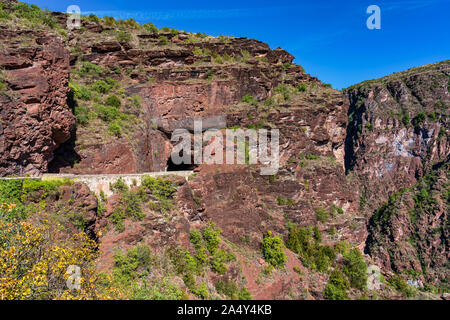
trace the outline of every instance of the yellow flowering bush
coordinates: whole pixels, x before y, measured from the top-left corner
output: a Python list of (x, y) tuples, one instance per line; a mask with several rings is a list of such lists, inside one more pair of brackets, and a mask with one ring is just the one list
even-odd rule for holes
[(17, 205), (13, 203), (0, 203), (0, 212), (8, 212), (17, 207)]
[[(0, 220), (0, 300), (39, 299), (106, 299), (114, 297), (113, 291), (97, 288), (98, 278), (95, 271), (95, 260), (97, 256), (96, 243), (88, 238), (84, 233), (76, 234), (65, 240), (59, 240), (57, 246), (51, 242), (49, 229), (33, 227), (29, 222), (9, 223)], [(81, 270), (80, 285), (78, 289), (70, 290), (66, 282), (71, 275), (67, 272), (70, 265), (78, 266)]]

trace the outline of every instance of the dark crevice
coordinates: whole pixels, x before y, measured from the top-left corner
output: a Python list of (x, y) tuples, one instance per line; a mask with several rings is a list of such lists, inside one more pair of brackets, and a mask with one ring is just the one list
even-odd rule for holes
[(68, 167), (73, 168), (75, 164), (79, 162), (81, 159), (80, 155), (75, 151), (76, 129), (74, 129), (69, 140), (61, 145), (54, 153), (54, 159), (49, 163), (48, 170), (49, 173), (60, 173), (61, 169)]
[(356, 97), (352, 97), (350, 92), (345, 92), (344, 94), (348, 95), (349, 100), (350, 104), (347, 115), (349, 119), (351, 115), (351, 122), (347, 123), (345, 142), (344, 147), (345, 151), (344, 158), (345, 168), (346, 174), (353, 170), (356, 161), (354, 149), (358, 139), (358, 127), (362, 122), (362, 117), (366, 110), (364, 105), (358, 106), (357, 101), (355, 101)]
[[(60, 173), (61, 169), (68, 167), (73, 168), (75, 164), (81, 160), (80, 156), (75, 150), (76, 141), (77, 133), (77, 126), (74, 126), (71, 132), (70, 139), (64, 143), (57, 149), (54, 152), (54, 156), (53, 160), (49, 163), (48, 170), (49, 173)], [(75, 109), (77, 105), (74, 98), (74, 94), (72, 90), (70, 90), (67, 95), (67, 104), (71, 110), (72, 114), (75, 114)]]
[(167, 170), (165, 171), (191, 171), (193, 170), (198, 166), (194, 164), (185, 164), (183, 163), (178, 165), (174, 164), (171, 158), (169, 158), (167, 162)]

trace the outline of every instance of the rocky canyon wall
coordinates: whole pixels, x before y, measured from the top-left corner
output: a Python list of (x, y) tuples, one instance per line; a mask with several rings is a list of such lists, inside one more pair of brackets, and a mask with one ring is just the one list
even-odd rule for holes
[(69, 61), (69, 53), (65, 48), (64, 42), (60, 37), (43, 32), (27, 30), (12, 30), (2, 27), (0, 31), (0, 41), (2, 48), (0, 52), (0, 69), (3, 86), (0, 95), (0, 176), (31, 174), (36, 175), (47, 171), (55, 150), (70, 138), (71, 131), (75, 128), (75, 118), (66, 103), (70, 70)]

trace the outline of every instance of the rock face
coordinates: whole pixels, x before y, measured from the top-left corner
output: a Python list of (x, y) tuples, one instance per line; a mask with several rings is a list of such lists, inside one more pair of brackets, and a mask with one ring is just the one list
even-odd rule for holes
[(409, 187), (413, 185), (430, 170), (432, 165), (447, 161), (450, 151), (448, 114), (450, 102), (450, 95), (448, 90), (450, 70), (450, 61), (445, 61), (440, 63), (413, 69), (377, 80), (369, 81), (351, 87), (345, 91), (350, 99), (349, 120), (346, 147), (346, 170), (356, 175), (362, 183), (363, 199), (373, 209), (385, 201), (389, 195), (403, 187)]
[[(0, 94), (0, 175), (37, 175), (48, 170), (48, 165), (53, 158), (53, 151), (70, 138), (70, 133), (75, 125), (75, 118), (66, 103), (66, 97), (68, 90), (67, 84), (70, 72), (69, 63), (69, 55), (61, 38), (42, 32), (8, 30), (3, 28), (0, 32), (0, 39), (2, 46), (0, 53), (0, 66), (2, 73), (2, 82), (6, 84)], [(27, 45), (23, 45), (23, 41), (27, 41)]]
[[(189, 118), (200, 117), (225, 116), (231, 112), (231, 106), (239, 104), (243, 96), (247, 94), (252, 96), (258, 101), (262, 101), (273, 95), (273, 91), (279, 84), (296, 85), (301, 82), (320, 82), (309, 75), (299, 66), (292, 63), (294, 57), (281, 49), (271, 50), (267, 44), (252, 39), (242, 38), (203, 38), (183, 33), (176, 34), (168, 33), (153, 34), (140, 31), (132, 31), (130, 39), (126, 41), (119, 39), (111, 29), (94, 22), (83, 21), (83, 25), (88, 31), (75, 30), (69, 34), (68, 45), (73, 53), (71, 60), (73, 66), (72, 81), (88, 87), (97, 80), (109, 77), (118, 82), (127, 97), (138, 96), (141, 101), (141, 108), (132, 112), (139, 120), (132, 124), (127, 132), (120, 137), (116, 147), (111, 146), (112, 140), (116, 145), (117, 138), (110, 135), (98, 125), (77, 126), (76, 143), (71, 142), (71, 146), (59, 149), (51, 171), (78, 173), (124, 173), (158, 171), (166, 171), (173, 146), (170, 140), (171, 132), (154, 126), (154, 120), (169, 124)], [(87, 62), (102, 67), (104, 72), (101, 76), (88, 79), (82, 76), (77, 77), (77, 72)], [(88, 108), (96, 108), (91, 102), (78, 100), (78, 108), (91, 103)], [(124, 113), (130, 112), (131, 107), (128, 103), (121, 108)], [(161, 38), (167, 39), (167, 44), (161, 43)], [(63, 24), (63, 17), (57, 15)], [(73, 161), (66, 161), (71, 156)]]
[(385, 272), (406, 273), (411, 278), (417, 276), (423, 281), (447, 289), (444, 279), (448, 279), (449, 236), (448, 231), (448, 168), (450, 148), (448, 115), (450, 103), (449, 85), (450, 69), (450, 61), (438, 63), (413, 69), (383, 78), (356, 85), (346, 90), (350, 101), (349, 120), (346, 148), (346, 170), (360, 186), (361, 210), (371, 217), (368, 227), (369, 233), (365, 250)]
[(444, 165), (440, 166), (431, 172), (414, 187), (405, 189), (390, 198), (388, 202), (376, 211), (369, 224), (369, 236), (367, 240), (367, 251), (374, 259), (376, 263), (382, 267), (385, 272), (407, 273), (411, 277), (418, 274), (421, 281), (443, 288), (448, 288), (447, 280), (449, 275), (447, 264), (450, 257), (448, 220), (449, 208), (449, 170), (448, 162)]
[[(268, 110), (266, 115), (261, 115), (261, 110), (242, 110), (228, 115), (228, 126), (249, 127), (264, 120), (265, 128), (280, 128), (280, 168), (277, 174), (271, 177), (261, 176), (258, 167), (236, 166), (216, 166), (204, 165), (200, 166), (198, 176), (189, 183), (190, 190), (185, 198), (191, 209), (190, 220), (212, 220), (223, 230), (228, 239), (239, 244), (247, 237), (251, 237), (254, 248), (260, 243), (263, 230), (275, 230), (287, 237), (288, 233), (285, 226), (288, 221), (304, 226), (320, 224), (326, 241), (330, 243), (346, 240), (362, 248), (366, 235), (364, 218), (358, 212), (359, 202), (345, 178), (343, 155), (346, 121), (345, 113), (348, 108), (342, 96), (332, 90), (324, 90), (315, 96), (301, 95), (286, 103), (282, 110)], [(316, 211), (323, 209), (332, 213), (328, 221), (322, 223), (318, 221)], [(334, 213), (333, 208), (343, 208), (342, 214)]]

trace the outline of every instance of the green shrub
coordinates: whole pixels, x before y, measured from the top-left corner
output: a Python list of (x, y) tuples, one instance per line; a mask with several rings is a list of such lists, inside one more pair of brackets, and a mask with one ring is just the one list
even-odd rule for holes
[(319, 159), (319, 156), (311, 154), (306, 154), (305, 157), (307, 160), (315, 160)]
[(184, 271), (188, 273), (195, 274), (198, 272), (198, 267), (197, 260), (191, 255), (189, 251), (185, 251), (185, 255), (184, 259), (185, 265)]
[(203, 57), (207, 56), (211, 56), (212, 54), (212, 52), (208, 49), (206, 49), (202, 50), (201, 48), (197, 47), (195, 47), (192, 52), (193, 52), (194, 55), (203, 56)]
[(211, 260), (211, 267), (214, 272), (221, 274), (225, 274), (227, 270), (228, 269), (227, 264), (235, 259), (234, 255), (224, 250), (220, 249), (219, 249), (214, 252), (214, 253)]
[(114, 259), (114, 266), (113, 273), (117, 279), (123, 282), (127, 282), (135, 278), (145, 276), (149, 273), (150, 269), (151, 261), (150, 248), (145, 245), (139, 245), (129, 250), (125, 253), (119, 253), (115, 254)]
[(241, 53), (241, 60), (242, 62), (246, 62), (252, 57), (249, 51), (245, 50), (242, 50)]
[(211, 69), (207, 71), (206, 73), (206, 77), (209, 81), (210, 80), (213, 78), (214, 74), (214, 70)]
[(331, 205), (331, 209), (334, 213), (335, 212), (339, 214), (344, 214), (344, 210), (343, 209), (339, 207), (334, 204)]
[(294, 200), (290, 198), (286, 198), (282, 197), (278, 196), (280, 197), (277, 197), (277, 201), (278, 205), (285, 205), (290, 206), (294, 205)]
[(219, 245), (221, 240), (220, 239), (221, 230), (217, 228), (215, 224), (210, 222), (208, 226), (204, 228), (203, 233), (203, 239), (205, 240), (206, 246), (211, 255), (215, 255), (214, 254)]
[(208, 257), (206, 253), (206, 249), (202, 247), (197, 253), (194, 258), (189, 251), (178, 248), (169, 249), (168, 253), (177, 274), (182, 276), (185, 284), (195, 295), (194, 291), (196, 291), (196, 282), (195, 275), (201, 273), (207, 261)]
[(333, 261), (334, 261), (336, 256), (334, 250), (329, 246), (319, 246), (318, 248), (317, 255), (315, 263), (316, 267), (319, 272), (324, 272), (328, 270), (332, 265)]
[(145, 214), (142, 209), (141, 203), (141, 199), (139, 197), (134, 191), (130, 190), (121, 194), (119, 200), (124, 206), (124, 211), (125, 215), (133, 218), (138, 220), (142, 220), (145, 216)]
[(273, 236), (271, 231), (269, 230), (264, 236), (262, 244), (262, 253), (266, 261), (275, 267), (281, 267), (285, 265), (287, 258), (284, 252), (284, 247), (283, 242), (281, 238), (276, 236)]
[(117, 119), (121, 116), (121, 113), (119, 109), (114, 107), (101, 105), (95, 105), (95, 109), (97, 114), (100, 119), (108, 123), (109, 123)]
[(199, 32), (195, 34), (196, 37), (201, 38), (205, 38), (208, 36), (204, 33)]
[(194, 55), (198, 55), (199, 56), (203, 55), (203, 53), (202, 49), (198, 48), (200, 47), (195, 47), (192, 51)]
[(142, 106), (142, 98), (138, 95), (132, 95), (132, 96), (128, 98), (132, 104), (132, 106), (139, 110)]
[(216, 289), (218, 293), (224, 295), (228, 298), (234, 300), (252, 300), (252, 298), (250, 294), (247, 289), (243, 286), (240, 290), (238, 286), (234, 281), (230, 280), (226, 280), (226, 281), (219, 280), (215, 285)]
[(10, 180), (0, 179), (0, 202), (4, 203), (9, 202), (17, 202), (21, 201), (22, 190), (23, 180), (19, 179)]
[(102, 80), (98, 80), (91, 84), (90, 87), (91, 89), (97, 92), (102, 94), (106, 94), (109, 93), (112, 88), (111, 87), (109, 84)]
[(19, 18), (27, 20), (33, 23), (38, 25), (43, 24), (53, 28), (57, 27), (58, 24), (54, 18), (50, 14), (50, 12), (41, 10), (39, 7), (33, 4), (29, 5), (25, 3), (21, 2), (17, 2), (17, 3), (13, 5), (12, 9), (15, 16)]
[(107, 25), (111, 26), (116, 24), (116, 22), (115, 18), (107, 16), (106, 16), (102, 18), (102, 21)]
[(246, 287), (242, 287), (239, 293), (238, 300), (253, 300), (253, 299), (250, 293), (247, 289)]
[(89, 124), (89, 119), (90, 121), (89, 114), (89, 108), (88, 108), (84, 106), (80, 106), (76, 105), (74, 109), (74, 114), (76, 118), (78, 124), (85, 126)]
[(346, 290), (349, 288), (349, 284), (343, 273), (337, 269), (331, 273), (329, 281), (323, 293), (324, 297), (329, 300), (346, 300), (349, 298)]
[(437, 119), (437, 116), (435, 112), (432, 112), (427, 115), (429, 120), (434, 121)]
[(401, 120), (402, 122), (405, 126), (408, 126), (410, 122), (410, 118), (409, 114), (405, 113), (407, 114), (404, 114)]
[(285, 245), (291, 250), (299, 255), (299, 258), (305, 266), (313, 270), (317, 270), (321, 272), (325, 272), (331, 267), (336, 255), (332, 247), (321, 245), (322, 237), (320, 230), (315, 226), (314, 228), (306, 227), (299, 228), (295, 225), (289, 228), (289, 235)]
[(316, 208), (316, 214), (317, 220), (323, 223), (327, 221), (330, 215), (330, 212), (322, 208), (318, 208), (317, 210)]
[(158, 33), (159, 30), (158, 29), (153, 23), (149, 22), (141, 26), (144, 28), (144, 29), (152, 33)]
[(128, 186), (127, 185), (121, 177), (120, 178), (115, 181), (117, 182), (111, 183), (110, 184), (110, 189), (114, 192), (123, 193), (129, 190)]
[(410, 298), (414, 296), (415, 296), (416, 292), (413, 287), (410, 286), (402, 277), (398, 275), (395, 275), (389, 279), (388, 282), (394, 289), (400, 293), (405, 297), (409, 297)]
[(306, 91), (308, 86), (307, 84), (303, 82), (304, 83), (300, 83), (297, 87), (297, 90), (300, 92), (304, 92)]
[(121, 100), (115, 95), (111, 95), (105, 100), (105, 104), (112, 107), (117, 108), (119, 108), (121, 105)]
[(164, 199), (172, 199), (177, 191), (176, 186), (169, 180), (158, 177), (157, 179), (147, 175), (142, 178), (142, 182), (141, 187), (150, 191), (154, 195), (161, 200)]
[(165, 45), (169, 44), (168, 43), (168, 40), (166, 36), (160, 36), (159, 40), (160, 44)]
[(202, 235), (201, 232), (195, 229), (192, 229), (190, 233), (190, 242), (192, 243), (196, 250), (198, 250), (202, 247), (203, 243)]
[(208, 298), (209, 294), (207, 287), (205, 283), (202, 283), (199, 287), (191, 290), (193, 294), (200, 298), (205, 300), (206, 299)]
[(163, 281), (159, 281), (154, 283), (151, 287), (148, 287), (145, 282), (144, 285), (134, 285), (133, 291), (131, 299), (134, 300), (187, 300), (188, 298), (187, 294), (176, 284), (168, 282), (167, 280), (163, 279)]
[(171, 28), (170, 33), (174, 36), (176, 36), (181, 32), (176, 29), (172, 28)]
[(195, 258), (196, 258), (199, 265), (199, 266), (204, 267), (207, 263), (209, 258), (208, 255), (207, 250), (205, 247), (201, 247), (196, 251)]
[(123, 73), (122, 72), (121, 68), (117, 66), (118, 67), (115, 67), (113, 71), (114, 71), (114, 73), (119, 75)]
[(351, 245), (346, 241), (341, 241), (337, 243), (334, 248), (336, 252), (341, 253), (343, 255), (347, 255), (347, 254), (350, 250), (351, 249)]
[(348, 277), (351, 286), (357, 289), (362, 290), (366, 288), (367, 280), (367, 276), (366, 272), (367, 270), (367, 266), (361, 253), (357, 248), (355, 248), (348, 251), (348, 253), (344, 255), (344, 265), (343, 270), (344, 274)]
[(187, 288), (191, 289), (195, 288), (196, 284), (195, 278), (193, 274), (189, 273), (187, 273), (183, 275), (183, 281)]
[(279, 93), (283, 95), (284, 100), (286, 101), (290, 100), (290, 91), (288, 86), (283, 84), (279, 85), (274, 89), (275, 94), (276, 93)]
[(0, 3), (0, 19), (8, 19), (10, 18), (10, 14), (9, 11), (8, 11), (3, 3)]
[(257, 103), (256, 99), (254, 97), (249, 94), (245, 94), (242, 98), (241, 101), (245, 103), (247, 103), (253, 105)]
[(92, 99), (92, 95), (90, 90), (84, 86), (71, 82), (69, 82), (69, 86), (71, 93), (72, 94), (74, 98), (86, 101), (88, 101)]
[(420, 114), (419, 112), (415, 118), (414, 118), (412, 122), (415, 127), (419, 126), (421, 124), (425, 121), (426, 117), (426, 114), (424, 112), (420, 112)]
[(116, 208), (111, 215), (111, 220), (116, 229), (120, 232), (123, 232), (125, 228), (124, 221), (125, 217), (124, 216), (123, 211), (118, 208)]
[[(183, 251), (179, 253), (182, 255), (176, 259), (178, 260), (176, 263), (177, 271), (179, 274), (183, 274), (183, 280), (186, 286), (192, 291), (195, 287), (196, 283), (194, 275), (199, 271), (199, 266), (196, 259), (191, 255), (189, 251)], [(173, 259), (174, 255), (172, 258)]]
[(97, 76), (97, 77), (101, 76), (104, 72), (103, 68), (97, 65), (90, 62), (81, 62), (79, 67), (78, 68), (77, 73), (82, 76), (87, 76), (85, 75), (92, 76)]
[(224, 53), (222, 57), (224, 61), (231, 62), (233, 61), (233, 57), (231, 57), (228, 53)]
[(61, 186), (70, 184), (74, 183), (71, 180), (67, 179), (40, 180), (35, 179), (24, 179), (22, 186), (22, 198), (33, 197), (37, 193), (41, 194), (43, 190), (42, 199), (52, 194), (56, 194)]
[(117, 34), (117, 40), (122, 43), (131, 41), (132, 37), (130, 33), (126, 32), (120, 31)]
[(100, 18), (99, 18), (95, 15), (94, 14), (90, 14), (87, 18), (87, 20), (91, 22), (100, 23)]
[(237, 284), (233, 281), (229, 280), (225, 281), (219, 280), (215, 285), (216, 289), (219, 294), (222, 294), (229, 298), (234, 299), (236, 299), (238, 295), (239, 290)]
[(119, 24), (123, 26), (127, 29), (129, 28), (134, 29), (138, 29), (140, 27), (139, 23), (138, 23), (132, 18), (128, 18), (130, 19), (123, 20), (119, 20)]
[(134, 220), (141, 220), (146, 216), (142, 209), (142, 201), (138, 195), (132, 190), (127, 190), (122, 186), (117, 186), (114, 188), (118, 188), (124, 190), (120, 193), (117, 206), (115, 207), (113, 212), (111, 215), (112, 222), (115, 226), (118, 231), (124, 231), (124, 220), (127, 218), (131, 218)]
[(4, 80), (0, 78), (0, 94), (2, 94), (6, 93), (7, 85), (4, 81)]
[(228, 269), (227, 265), (221, 260), (221, 256), (218, 256), (216, 252), (211, 261), (211, 269), (215, 272), (219, 274), (225, 274)]

